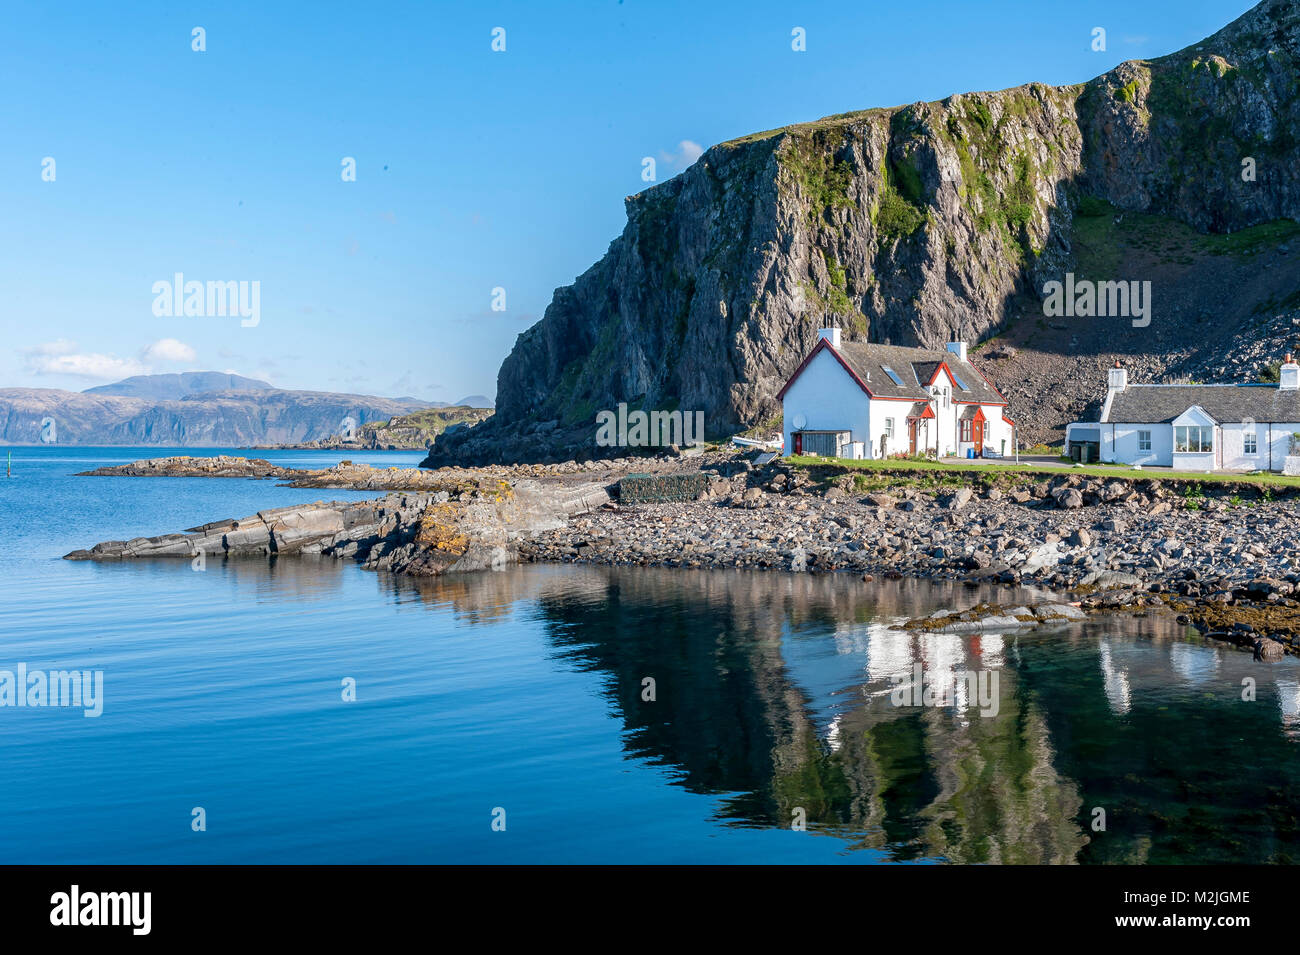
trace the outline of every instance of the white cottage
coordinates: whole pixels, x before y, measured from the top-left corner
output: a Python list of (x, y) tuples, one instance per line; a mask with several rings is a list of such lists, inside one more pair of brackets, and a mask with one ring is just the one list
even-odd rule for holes
[(786, 455), (815, 454), (829, 457), (880, 458), (907, 453), (970, 456), (998, 456), (1014, 452), (1015, 424), (1005, 413), (1008, 402), (968, 358), (965, 342), (951, 342), (942, 350), (842, 341), (839, 329), (820, 329), (818, 343), (778, 394), (784, 411), (784, 446)]
[(1278, 384), (1157, 385), (1128, 383), (1126, 370), (1118, 364), (1108, 372), (1108, 390), (1099, 421), (1074, 423), (1067, 428), (1067, 454), (1087, 447), (1103, 462), (1169, 467), (1182, 470), (1283, 471), (1294, 433), (1300, 433), (1300, 368), (1289, 353), (1281, 366)]

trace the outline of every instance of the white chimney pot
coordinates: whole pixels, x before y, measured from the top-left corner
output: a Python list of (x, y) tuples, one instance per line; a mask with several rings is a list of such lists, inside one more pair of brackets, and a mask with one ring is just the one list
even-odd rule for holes
[(841, 330), (838, 328), (823, 328), (818, 330), (818, 336), (819, 340), (825, 340), (834, 348), (838, 349), (841, 345)]
[(1292, 355), (1288, 353), (1285, 361), (1279, 368), (1279, 390), (1300, 390), (1300, 365), (1293, 360)]

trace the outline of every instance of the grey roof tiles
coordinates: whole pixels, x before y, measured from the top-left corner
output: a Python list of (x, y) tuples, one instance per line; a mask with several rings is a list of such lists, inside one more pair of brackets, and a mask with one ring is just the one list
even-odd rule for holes
[(1193, 406), (1199, 406), (1219, 424), (1244, 421), (1291, 423), (1300, 422), (1300, 390), (1279, 390), (1277, 385), (1224, 385), (1132, 385), (1114, 394), (1105, 421), (1121, 423), (1170, 423)]

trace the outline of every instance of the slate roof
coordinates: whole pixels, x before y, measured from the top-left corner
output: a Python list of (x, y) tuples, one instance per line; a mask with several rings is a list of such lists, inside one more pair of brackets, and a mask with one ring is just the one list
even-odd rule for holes
[[(960, 379), (967, 389), (953, 388), (953, 401), (1005, 405), (1006, 400), (970, 361), (962, 362), (957, 355), (942, 349), (928, 349), (860, 342), (844, 342), (836, 351), (863, 381), (874, 397), (899, 398), (927, 401), (931, 397), (925, 385), (933, 376), (940, 364), (944, 364)], [(901, 386), (894, 383), (884, 369), (888, 365), (902, 381)]]
[(1108, 414), (1101, 419), (1106, 422), (1143, 424), (1170, 423), (1194, 405), (1199, 406), (1218, 423), (1240, 422), (1249, 419), (1257, 422), (1300, 423), (1300, 390), (1281, 390), (1274, 385), (1130, 385), (1123, 391), (1113, 394)]

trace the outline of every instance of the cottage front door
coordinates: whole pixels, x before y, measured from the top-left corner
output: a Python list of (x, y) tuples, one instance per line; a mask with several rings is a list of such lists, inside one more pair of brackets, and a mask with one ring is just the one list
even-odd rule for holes
[(908, 426), (909, 450), (909, 455), (915, 455), (917, 450), (917, 427), (918, 423), (916, 419), (908, 419)]
[(975, 455), (978, 457), (982, 456), (982, 452), (984, 440), (984, 430), (985, 422), (977, 417), (973, 424), (973, 440)]

